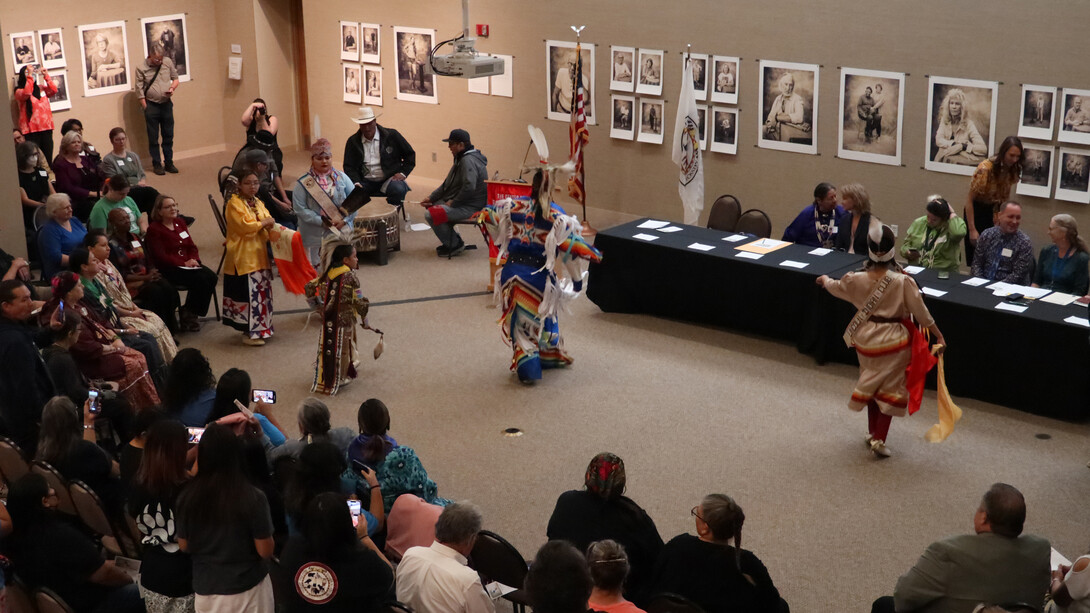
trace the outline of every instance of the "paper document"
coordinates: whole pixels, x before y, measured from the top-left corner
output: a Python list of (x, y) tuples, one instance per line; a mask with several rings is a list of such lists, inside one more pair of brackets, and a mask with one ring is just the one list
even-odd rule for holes
[(660, 232), (669, 233), (677, 232), (682, 230), (682, 227), (673, 226), (664, 227), (659, 229)]
[(924, 294), (929, 296), (940, 297), (946, 294), (946, 291), (937, 290), (929, 287), (921, 287), (921, 292)]
[(743, 240), (747, 238), (745, 234), (738, 234), (725, 237), (721, 240), (728, 242), (738, 242)]
[(651, 235), (642, 233), (634, 234), (633, 238), (646, 241), (653, 241), (658, 239), (659, 237), (655, 235)]
[(781, 267), (782, 266), (800, 269), (807, 267), (809, 263), (790, 260), (785, 260), (780, 263)]
[(920, 266), (908, 266), (904, 267), (905, 274), (913, 275), (918, 273), (924, 270), (924, 267)]
[(688, 248), (693, 249), (700, 251), (709, 251), (714, 249), (715, 247), (711, 245), (707, 245), (699, 243), (693, 243), (688, 246)]
[(410, 231), (426, 231), (430, 229), (429, 225), (425, 223), (414, 223), (410, 225)]
[(765, 238), (767, 239), (759, 239), (737, 247), (740, 250), (761, 254), (769, 253), (776, 250), (786, 247), (793, 244), (789, 242)]
[(833, 251), (832, 249), (820, 247), (812, 250), (807, 253), (818, 256), (823, 256)]
[(1054, 548), (1051, 549), (1051, 570), (1057, 570), (1061, 564), (1067, 566), (1071, 566), (1071, 561), (1064, 556)]
[(1025, 298), (1037, 299), (1047, 295), (1052, 291), (1044, 288), (1037, 288), (1002, 282), (996, 282), (986, 287), (993, 290), (993, 295), (1002, 296), (1018, 293), (1022, 294)]
[(998, 310), (1002, 310), (1020, 313), (1025, 311), (1028, 307), (1027, 306), (1017, 305), (1005, 302), (1001, 302), (994, 307)]
[(737, 253), (736, 252), (736, 256), (740, 258), (752, 259), (754, 260), (759, 259), (764, 256), (761, 254), (742, 251)]
[(516, 588), (494, 581), (484, 586), (487, 593), (492, 600), (496, 600), (512, 592), (516, 591)]
[(1075, 316), (1070, 316), (1064, 319), (1064, 322), (1079, 325), (1086, 327), (1090, 327), (1090, 321), (1086, 318), (1079, 317)]
[(1060, 292), (1053, 292), (1040, 300), (1043, 302), (1065, 306), (1072, 303), (1080, 297), (1073, 295)]
[(644, 229), (657, 229), (662, 228), (669, 225), (671, 223), (666, 221), (648, 220), (636, 226), (639, 228)]
[(973, 277), (963, 281), (962, 283), (967, 285), (976, 287), (977, 286), (985, 285), (990, 280), (983, 278), (977, 277)]

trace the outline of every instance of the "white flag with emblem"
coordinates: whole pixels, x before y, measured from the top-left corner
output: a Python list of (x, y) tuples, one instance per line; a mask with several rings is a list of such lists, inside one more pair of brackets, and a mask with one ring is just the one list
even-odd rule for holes
[(686, 59), (678, 105), (677, 115), (673, 138), (672, 161), (680, 167), (678, 187), (684, 210), (684, 224), (695, 224), (703, 208), (704, 192), (704, 174), (700, 143), (701, 137), (696, 93), (693, 84), (692, 63), (691, 59)]

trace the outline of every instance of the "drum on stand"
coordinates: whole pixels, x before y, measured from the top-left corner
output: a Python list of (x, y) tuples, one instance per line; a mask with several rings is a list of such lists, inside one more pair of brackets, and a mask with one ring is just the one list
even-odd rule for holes
[(385, 264), (387, 251), (400, 250), (400, 227), (397, 208), (385, 202), (379, 201), (372, 201), (369, 205), (359, 210), (354, 219), (353, 244), (359, 252), (379, 252), (379, 258), (380, 264)]

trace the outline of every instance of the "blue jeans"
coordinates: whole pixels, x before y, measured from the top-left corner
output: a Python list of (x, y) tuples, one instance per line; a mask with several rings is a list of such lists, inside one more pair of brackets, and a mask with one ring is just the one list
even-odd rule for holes
[(172, 164), (173, 154), (173, 141), (174, 129), (173, 104), (170, 99), (158, 104), (147, 99), (144, 111), (146, 122), (150, 155), (154, 166), (161, 166), (159, 141), (160, 131), (162, 138), (162, 153), (167, 165)]
[(441, 208), (445, 210), (448, 218), (447, 223), (435, 224), (429, 211), (425, 209), (425, 220), (443, 245), (449, 248), (452, 248), (463, 243), (463, 240), (454, 228), (453, 222), (461, 221), (467, 219), (477, 212), (477, 209), (461, 207), (457, 208), (453, 208), (447, 205), (441, 205)]
[(392, 180), (390, 181), (384, 194), (382, 191), (382, 185), (384, 181), (374, 181), (362, 178), (359, 189), (363, 189), (363, 193), (369, 197), (385, 195), (388, 203), (395, 206), (400, 206), (403, 202), (407, 193), (411, 189), (405, 181)]

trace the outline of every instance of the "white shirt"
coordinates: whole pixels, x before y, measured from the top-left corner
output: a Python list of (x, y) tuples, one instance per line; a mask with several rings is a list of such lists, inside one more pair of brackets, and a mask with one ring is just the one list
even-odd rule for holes
[(377, 128), (373, 139), (367, 140), (361, 133), (361, 139), (364, 155), (364, 163), (367, 170), (364, 178), (375, 181), (381, 181), (385, 179), (385, 176), (381, 166), (380, 136)]
[(408, 549), (396, 570), (397, 599), (419, 613), (495, 613), (494, 605), (481, 584), (479, 574), (467, 566), (467, 558), (451, 548), (436, 541), (428, 548), (419, 546)]
[(1085, 613), (1090, 610), (1090, 567), (1086, 567), (1076, 572), (1075, 568), (1080, 560), (1090, 557), (1085, 555), (1079, 558), (1072, 564), (1072, 568), (1065, 577), (1064, 583), (1067, 587), (1073, 602), (1066, 607), (1056, 607), (1057, 611), (1065, 613)]

